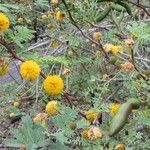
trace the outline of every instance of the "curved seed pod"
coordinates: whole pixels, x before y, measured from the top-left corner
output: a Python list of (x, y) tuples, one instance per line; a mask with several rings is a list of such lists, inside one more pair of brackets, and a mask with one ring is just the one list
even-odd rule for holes
[(125, 12), (127, 10), (125, 8), (118, 4), (114, 4), (113, 2), (112, 6), (112, 10), (113, 9), (119, 12)]
[(116, 134), (122, 129), (126, 122), (130, 113), (131, 113), (132, 109), (136, 109), (139, 108), (140, 104), (140, 102), (134, 99), (130, 99), (130, 100), (123, 104), (122, 105), (119, 110), (115, 117), (113, 118), (110, 130), (109, 135), (112, 136)]
[(106, 17), (109, 13), (111, 10), (112, 6), (108, 6), (104, 11), (105, 12), (99, 13), (101, 14), (97, 17), (96, 22), (99, 22), (106, 18)]
[(131, 9), (131, 7), (126, 3), (121, 1), (117, 1), (117, 5), (118, 4), (124, 7), (129, 15), (131, 15), (132, 14)]
[(113, 118), (110, 130), (109, 135), (112, 136), (116, 134), (122, 129), (126, 122), (128, 118), (128, 116), (131, 112), (132, 108), (132, 104), (130, 103), (126, 103), (122, 104), (122, 105), (119, 110), (115, 117)]

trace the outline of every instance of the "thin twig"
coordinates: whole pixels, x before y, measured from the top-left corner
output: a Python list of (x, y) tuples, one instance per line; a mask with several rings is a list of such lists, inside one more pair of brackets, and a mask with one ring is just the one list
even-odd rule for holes
[(142, 5), (138, 3), (136, 3), (132, 1), (127, 0), (128, 2), (140, 8), (149, 16), (150, 16), (150, 14), (148, 10), (146, 10), (145, 6)]
[(106, 59), (110, 60), (109, 59), (109, 56), (108, 55), (105, 51), (101, 43), (99, 41), (99, 43), (94, 40), (85, 34), (84, 33), (77, 24), (73, 17), (72, 16), (68, 6), (65, 0), (62, 0), (62, 1), (65, 6), (69, 16), (71, 23), (80, 31), (83, 36), (84, 37), (89, 40), (93, 43), (97, 45), (103, 52), (105, 55)]

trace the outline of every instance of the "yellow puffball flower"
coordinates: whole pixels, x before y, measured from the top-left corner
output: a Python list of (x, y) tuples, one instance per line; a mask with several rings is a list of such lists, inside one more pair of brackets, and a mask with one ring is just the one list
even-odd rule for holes
[(0, 76), (2, 76), (6, 75), (9, 71), (9, 69), (8, 64), (2, 63), (4, 64), (0, 64)]
[(105, 44), (103, 47), (106, 52), (110, 52), (115, 55), (116, 54), (122, 50), (122, 46), (119, 46), (111, 44)]
[(57, 4), (58, 6), (59, 1), (57, 0), (51, 0), (51, 3), (56, 6)]
[(50, 45), (51, 45), (52, 48), (57, 48), (59, 45), (58, 41), (54, 40), (56, 41), (52, 41)]
[(122, 50), (122, 46), (113, 45), (111, 49), (112, 54), (116, 55), (116, 54)]
[(116, 103), (112, 103), (109, 108), (112, 116), (115, 116), (119, 109), (121, 105), (122, 104)]
[(40, 17), (44, 20), (47, 19), (47, 15), (45, 14)]
[(94, 32), (93, 35), (93, 39), (99, 41), (97, 40), (101, 40), (102, 36), (103, 35), (99, 32)]
[(125, 145), (123, 144), (118, 144), (115, 148), (115, 150), (125, 150)]
[(51, 95), (56, 95), (60, 94), (63, 90), (64, 86), (64, 83), (62, 79), (59, 75), (51, 75), (47, 77), (44, 81), (44, 88), (47, 93)]
[(89, 140), (88, 133), (89, 129), (83, 129), (81, 133), (81, 137), (87, 140), (88, 138)]
[(54, 116), (58, 114), (59, 113), (58, 110), (58, 102), (56, 101), (50, 101), (46, 106), (45, 112), (50, 116)]
[(18, 101), (14, 101), (13, 105), (15, 106), (13, 107), (19, 108), (20, 104)]
[(0, 32), (5, 32), (9, 27), (10, 23), (8, 18), (5, 14), (0, 12)]
[(21, 17), (17, 19), (17, 22), (21, 24), (25, 23), (24, 22), (24, 19)]
[(60, 10), (56, 12), (56, 18), (58, 21), (62, 21), (65, 17), (65, 16)]
[(96, 119), (99, 113), (97, 112), (92, 111), (94, 110), (87, 110), (89, 111), (85, 111), (84, 113), (87, 120), (91, 123)]
[(113, 44), (105, 44), (103, 47), (106, 52), (110, 52), (112, 47), (113, 47)]
[(47, 15), (48, 18), (52, 18), (53, 16), (51, 12), (50, 11)]
[(91, 46), (94, 48), (96, 48), (96, 44), (93, 43)]
[(21, 64), (20, 69), (20, 73), (23, 79), (28, 80), (35, 80), (39, 77), (41, 69), (40, 70), (40, 66), (34, 61), (30, 60), (28, 61), (26, 61)]

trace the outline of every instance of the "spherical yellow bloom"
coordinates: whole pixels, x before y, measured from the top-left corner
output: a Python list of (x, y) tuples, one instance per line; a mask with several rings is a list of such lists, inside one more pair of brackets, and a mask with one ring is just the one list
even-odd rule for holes
[(84, 113), (86, 117), (87, 120), (91, 123), (96, 119), (99, 113), (97, 112), (92, 111), (94, 110), (87, 110), (89, 111), (85, 111)]
[(122, 50), (122, 47), (120, 46), (114, 45), (111, 49), (112, 54), (116, 54)]
[(115, 148), (115, 150), (125, 150), (125, 145), (123, 144), (118, 144)]
[(38, 78), (40, 74), (41, 68), (40, 70), (40, 66), (34, 61), (30, 60), (28, 61), (26, 61), (21, 64), (20, 69), (20, 73), (23, 78), (23, 79), (28, 80), (34, 80)]
[(57, 11), (56, 14), (56, 18), (58, 21), (62, 21), (63, 20), (65, 16), (61, 11)]
[(52, 76), (48, 76), (44, 81), (44, 88), (47, 93), (51, 95), (56, 95), (60, 94), (63, 90), (64, 86), (64, 83), (61, 77), (57, 75), (50, 75)]
[(0, 13), (0, 32), (4, 32), (8, 29), (10, 24), (9, 21), (8, 17), (4, 14), (2, 13)]
[(119, 109), (121, 105), (122, 104), (116, 103), (112, 103), (110, 106), (110, 111), (112, 116), (115, 116)]
[(45, 108), (46, 113), (50, 116), (54, 116), (58, 114), (58, 102), (56, 101), (50, 101), (46, 106), (46, 110)]
[(51, 3), (56, 6), (57, 4), (58, 6), (59, 1), (57, 0), (51, 0)]
[(97, 40), (101, 40), (102, 36), (103, 35), (99, 32), (94, 32), (93, 35), (93, 39), (99, 41)]
[(83, 131), (81, 133), (81, 137), (85, 139), (86, 139), (90, 138), (88, 137), (88, 133), (89, 129), (83, 129)]
[(59, 45), (58, 41), (52, 41), (50, 45), (51, 45), (52, 48), (57, 48)]
[(47, 15), (48, 18), (52, 18), (53, 16), (51, 12), (50, 11)]
[(96, 44), (94, 44), (90, 45), (94, 48), (96, 48)]
[(47, 15), (45, 14), (40, 17), (44, 20), (47, 19)]
[(106, 52), (111, 52), (112, 54), (116, 54), (122, 50), (122, 47), (120, 46), (115, 45), (111, 44), (105, 44), (103, 48), (104, 48)]
[(24, 22), (24, 19), (21, 17), (17, 19), (17, 22), (21, 24), (25, 23)]
[(104, 48), (106, 52), (110, 52), (113, 46), (113, 44), (106, 44), (102, 47)]
[(18, 101), (14, 101), (13, 105), (15, 106), (13, 107), (19, 108), (20, 104)]
[(2, 63), (4, 64), (0, 64), (0, 76), (3, 76), (7, 74), (9, 70), (8, 64)]

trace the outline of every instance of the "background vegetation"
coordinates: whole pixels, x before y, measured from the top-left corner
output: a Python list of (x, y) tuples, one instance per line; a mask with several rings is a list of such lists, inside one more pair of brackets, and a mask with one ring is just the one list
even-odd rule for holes
[[(8, 30), (0, 33), (0, 115), (0, 149), (7, 149), (34, 150), (38, 149), (45, 150), (65, 150), (69, 149), (82, 150), (125, 150), (150, 150), (150, 144), (150, 79), (150, 0), (144, 0), (78, 0), (1, 0), (0, 7), (0, 12), (6, 15), (9, 19), (10, 25)], [(63, 79), (64, 85), (63, 91), (56, 96), (46, 93), (43, 87), (43, 82), (48, 75), (58, 75)], [(20, 65), (27, 60), (32, 60), (39, 64), (41, 71), (40, 75), (35, 81), (25, 80), (20, 74)], [(49, 107), (47, 104), (55, 100), (58, 103)], [(0, 31), (2, 25), (0, 17)], [(8, 72), (6, 68), (10, 68)]]

